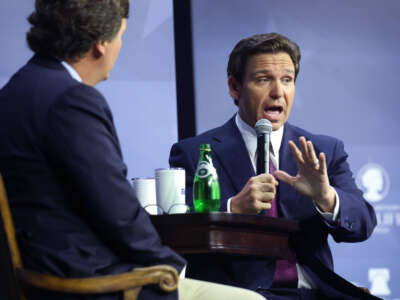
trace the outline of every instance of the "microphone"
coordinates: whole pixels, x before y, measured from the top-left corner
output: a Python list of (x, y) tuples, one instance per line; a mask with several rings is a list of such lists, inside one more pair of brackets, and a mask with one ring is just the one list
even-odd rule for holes
[(269, 167), (270, 151), (269, 153), (270, 145), (270, 135), (272, 131), (272, 123), (268, 120), (263, 118), (257, 121), (254, 127), (257, 135), (257, 175), (264, 173), (270, 173)]

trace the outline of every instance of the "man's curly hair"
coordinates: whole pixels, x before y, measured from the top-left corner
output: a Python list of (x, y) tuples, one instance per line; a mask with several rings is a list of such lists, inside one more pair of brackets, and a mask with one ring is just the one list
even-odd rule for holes
[(88, 52), (95, 43), (101, 40), (110, 41), (114, 38), (120, 29), (123, 18), (128, 18), (129, 10), (129, 0), (35, 0), (35, 10), (27, 19), (32, 26), (27, 34), (27, 42), (32, 51), (41, 55), (49, 55), (62, 60), (76, 61), (83, 57), (84, 54)]

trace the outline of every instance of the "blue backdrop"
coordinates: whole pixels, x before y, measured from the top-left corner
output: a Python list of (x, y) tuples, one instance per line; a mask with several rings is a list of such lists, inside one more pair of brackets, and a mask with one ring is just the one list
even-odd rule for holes
[(196, 111), (198, 133), (220, 125), (238, 111), (230, 97), (226, 82), (226, 67), (230, 51), (239, 40), (256, 33), (277, 32), (284, 34), (299, 44), (302, 54), (299, 76), (296, 83), (296, 94), (291, 115), (289, 121), (312, 132), (331, 135), (342, 139), (350, 156), (349, 161), (359, 186), (376, 209), (379, 224), (372, 237), (366, 242), (358, 244), (337, 244), (331, 239), (336, 271), (356, 284), (370, 288), (373, 293), (387, 299), (400, 299), (400, 263), (399, 259), (400, 247), (400, 179), (398, 154), (400, 150), (399, 134), (400, 122), (398, 115), (400, 111), (399, 91), (400, 77), (400, 0), (378, 0), (326, 1), (306, 0), (300, 1), (244, 0), (192, 0), (192, 14), (194, 53)]
[[(399, 161), (396, 155), (400, 150), (398, 129), (400, 124), (398, 116), (400, 105), (398, 93), (400, 81), (400, 2), (396, 0), (311, 1), (225, 0), (192, 0), (197, 127), (199, 132), (222, 124), (237, 111), (228, 94), (225, 71), (228, 56), (235, 43), (242, 38), (256, 33), (276, 31), (288, 36), (300, 45), (303, 55), (290, 122), (314, 132), (332, 135), (344, 140), (356, 180), (366, 197), (376, 208), (379, 225), (369, 241), (359, 244), (337, 244), (331, 241), (337, 272), (355, 283), (370, 288), (373, 293), (388, 300), (400, 299), (400, 267), (399, 256), (400, 244)], [(110, 80), (97, 86), (106, 96), (113, 112), (130, 177), (141, 176), (152, 176), (155, 168), (168, 166), (169, 147), (177, 140), (176, 104), (172, 7), (172, 0), (134, 0), (123, 47)], [(0, 50), (0, 87), (32, 55), (25, 44), (25, 33), (29, 27), (26, 18), (33, 9), (33, 1), (0, 1), (0, 33), (3, 41)]]

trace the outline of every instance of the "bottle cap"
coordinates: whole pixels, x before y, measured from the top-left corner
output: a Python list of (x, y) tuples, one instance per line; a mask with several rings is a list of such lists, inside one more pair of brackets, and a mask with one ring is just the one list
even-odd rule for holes
[(201, 144), (200, 149), (201, 150), (211, 150), (210, 144)]

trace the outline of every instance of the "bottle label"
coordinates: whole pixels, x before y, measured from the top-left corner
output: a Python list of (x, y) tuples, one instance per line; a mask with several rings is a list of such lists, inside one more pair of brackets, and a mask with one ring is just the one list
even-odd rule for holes
[(200, 161), (197, 167), (196, 174), (196, 176), (200, 178), (205, 178), (211, 175), (212, 173), (212, 168), (211, 164), (205, 161)]

